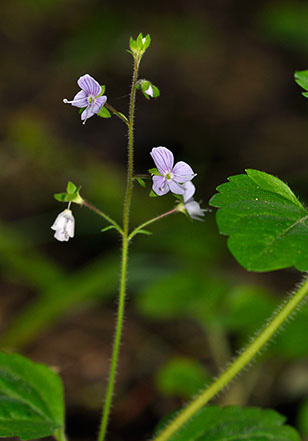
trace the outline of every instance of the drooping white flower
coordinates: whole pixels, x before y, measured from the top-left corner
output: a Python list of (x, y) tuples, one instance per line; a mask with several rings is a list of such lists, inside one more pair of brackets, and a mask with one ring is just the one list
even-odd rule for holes
[(184, 206), (187, 212), (191, 218), (199, 221), (203, 221), (202, 217), (204, 217), (204, 210), (202, 210), (199, 203), (194, 200), (193, 196), (195, 192), (195, 188), (194, 184), (190, 181), (188, 181), (183, 184), (185, 191), (183, 195)]
[(75, 221), (74, 217), (71, 210), (70, 209), (66, 209), (60, 213), (51, 227), (51, 229), (55, 231), (54, 237), (58, 240), (62, 242), (63, 241), (68, 241), (69, 239), (74, 237)]

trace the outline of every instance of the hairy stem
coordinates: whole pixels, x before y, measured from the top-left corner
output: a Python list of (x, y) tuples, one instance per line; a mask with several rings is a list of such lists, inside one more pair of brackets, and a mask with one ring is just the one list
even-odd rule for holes
[(113, 394), (121, 340), (125, 304), (126, 282), (127, 269), (128, 251), (129, 218), (133, 187), (133, 169), (134, 121), (136, 86), (140, 61), (140, 57), (134, 60), (134, 69), (130, 97), (130, 102), (128, 128), (128, 159), (127, 182), (124, 202), (123, 217), (122, 242), (122, 248), (121, 269), (119, 295), (118, 311), (117, 315), (114, 342), (110, 370), (105, 402), (102, 415), (99, 433), (98, 437), (98, 441), (102, 441), (105, 439), (110, 411)]
[(206, 389), (202, 392), (178, 414), (178, 416), (163, 430), (160, 433), (153, 441), (165, 441), (169, 439), (201, 408), (239, 374), (269, 341), (273, 335), (296, 309), (308, 293), (308, 278), (306, 278), (301, 286), (285, 304), (275, 313), (273, 317), (269, 322), (249, 345), (227, 369)]
[(160, 215), (149, 220), (143, 223), (137, 227), (129, 234), (128, 239), (129, 241), (141, 230), (145, 227), (167, 216), (171, 214), (175, 213), (179, 211), (177, 207), (173, 209)]

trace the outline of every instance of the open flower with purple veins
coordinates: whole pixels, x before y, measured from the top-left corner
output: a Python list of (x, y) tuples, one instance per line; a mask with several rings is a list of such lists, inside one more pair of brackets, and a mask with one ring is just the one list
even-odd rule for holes
[(87, 120), (95, 114), (97, 114), (107, 101), (107, 97), (105, 95), (101, 95), (102, 91), (102, 87), (100, 85), (93, 77), (88, 74), (85, 74), (79, 78), (77, 82), (79, 86), (82, 90), (77, 93), (71, 101), (70, 101), (65, 98), (62, 102), (70, 104), (79, 108), (85, 108), (81, 114), (81, 119), (84, 125)]
[(55, 232), (54, 236), (57, 240), (62, 241), (68, 241), (69, 239), (74, 237), (75, 221), (74, 217), (71, 210), (70, 209), (66, 209), (60, 213), (51, 227)]
[(172, 152), (168, 149), (164, 147), (157, 147), (152, 149), (151, 154), (160, 175), (156, 175), (152, 176), (153, 182), (152, 190), (159, 196), (166, 194), (170, 191), (175, 194), (183, 195), (185, 191), (183, 184), (193, 179), (196, 175), (188, 164), (182, 161), (177, 162), (174, 166), (174, 157)]

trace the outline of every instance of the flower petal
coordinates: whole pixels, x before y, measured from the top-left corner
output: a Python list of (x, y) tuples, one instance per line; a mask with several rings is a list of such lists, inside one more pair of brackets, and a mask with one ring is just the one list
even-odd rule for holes
[(69, 236), (67, 232), (65, 231), (67, 230), (62, 229), (61, 230), (57, 230), (54, 235), (54, 236), (57, 240), (62, 242), (63, 241), (67, 241), (69, 240)]
[(171, 171), (174, 163), (174, 157), (172, 152), (168, 149), (164, 147), (157, 147), (152, 149), (151, 153), (150, 153), (152, 157), (159, 172), (163, 175), (166, 173)]
[(190, 181), (188, 181), (183, 184), (183, 185), (185, 192), (183, 195), (183, 197), (184, 203), (191, 199), (195, 192), (195, 185)]
[(164, 195), (169, 192), (169, 186), (167, 181), (164, 177), (155, 175), (155, 176), (152, 177), (153, 181), (153, 185), (152, 188), (155, 193), (159, 196)]
[(175, 181), (176, 180), (170, 179), (172, 180), (168, 180), (168, 184), (171, 192), (175, 194), (178, 194), (183, 195), (185, 191), (184, 187)]
[(88, 74), (85, 74), (79, 78), (77, 82), (79, 86), (82, 90), (86, 92), (87, 95), (91, 95), (95, 97), (100, 94), (101, 90), (102, 90), (100, 85), (99, 84), (93, 77)]
[(74, 220), (70, 220), (72, 219), (68, 220), (66, 227), (66, 231), (69, 237), (73, 238), (74, 236), (75, 223)]
[(107, 100), (107, 96), (103, 95), (95, 99), (95, 101), (92, 106), (93, 108), (94, 113), (97, 114), (106, 102)]
[(151, 97), (153, 97), (153, 89), (151, 85), (151, 83), (147, 89), (144, 93), (145, 93)]
[(85, 91), (81, 90), (75, 95), (72, 101), (64, 100), (64, 102), (80, 108), (86, 107), (88, 104), (87, 95)]
[(91, 104), (82, 112), (81, 116), (81, 120), (85, 122), (97, 112), (94, 112), (94, 108), (93, 104)]
[(178, 161), (175, 165), (172, 171), (174, 176), (174, 180), (179, 183), (185, 183), (185, 182), (189, 181), (195, 177), (195, 174), (190, 166), (186, 163), (182, 161)]
[(192, 199), (186, 203), (185, 204), (185, 208), (190, 216), (194, 219), (199, 221), (203, 221), (202, 217), (204, 217), (204, 212), (201, 208), (198, 202), (197, 202)]

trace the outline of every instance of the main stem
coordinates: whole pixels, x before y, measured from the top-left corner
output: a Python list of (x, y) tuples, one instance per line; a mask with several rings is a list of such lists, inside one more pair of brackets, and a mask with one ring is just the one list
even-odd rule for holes
[(193, 401), (186, 406), (179, 414), (153, 441), (165, 441), (169, 439), (201, 408), (230, 382), (244, 367), (248, 365), (257, 354), (266, 344), (270, 340), (273, 335), (294, 311), (303, 300), (308, 293), (308, 277), (302, 285), (282, 308), (277, 312), (269, 323), (259, 334), (254, 340), (240, 355), (223, 373), (219, 378), (215, 381)]
[(140, 62), (140, 58), (134, 59), (134, 69), (130, 97), (130, 102), (128, 128), (128, 160), (127, 183), (124, 202), (123, 217), (122, 252), (118, 310), (116, 324), (114, 343), (108, 383), (105, 402), (103, 410), (99, 433), (98, 437), (98, 441), (104, 441), (107, 428), (111, 405), (115, 382), (116, 373), (122, 332), (124, 312), (125, 303), (126, 283), (128, 253), (129, 217), (131, 204), (133, 185), (133, 149), (134, 139), (133, 134), (134, 128), (133, 124), (134, 120), (136, 89), (136, 85), (138, 77), (138, 71)]

